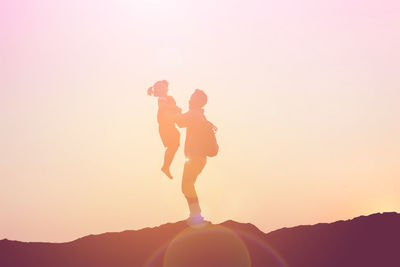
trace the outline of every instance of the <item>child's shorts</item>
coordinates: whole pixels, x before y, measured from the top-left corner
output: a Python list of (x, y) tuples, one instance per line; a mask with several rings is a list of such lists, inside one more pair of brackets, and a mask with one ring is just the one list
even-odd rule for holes
[(171, 127), (160, 126), (159, 129), (160, 136), (164, 147), (179, 147), (180, 143), (180, 133), (176, 127), (175, 126)]

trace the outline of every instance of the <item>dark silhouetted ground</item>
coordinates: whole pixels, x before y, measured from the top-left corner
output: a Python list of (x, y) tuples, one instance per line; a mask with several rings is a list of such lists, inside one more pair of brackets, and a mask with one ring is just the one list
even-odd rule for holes
[(352, 220), (323, 224), (285, 228), (265, 234), (251, 224), (246, 224), (229, 221), (216, 225), (212, 224), (198, 229), (189, 228), (185, 222), (170, 223), (153, 228), (147, 228), (135, 231), (131, 230), (118, 233), (108, 233), (87, 236), (68, 243), (50, 243), (24, 242), (5, 240), (0, 240), (0, 266), (39, 266), (43, 267), (80, 266), (164, 266), (168, 267), (217, 266), (250, 266), (331, 267), (393, 267), (400, 266), (400, 213), (384, 213), (358, 217)]

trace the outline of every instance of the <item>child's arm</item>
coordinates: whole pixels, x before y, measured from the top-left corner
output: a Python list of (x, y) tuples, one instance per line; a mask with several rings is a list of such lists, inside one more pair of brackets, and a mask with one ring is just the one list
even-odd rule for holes
[[(171, 115), (174, 116), (182, 113), (182, 109), (176, 105), (176, 103), (173, 97), (172, 96), (168, 96), (168, 97), (163, 99), (163, 101), (159, 102), (159, 107), (161, 108)], [(161, 106), (160, 104), (161, 102)]]
[(159, 98), (158, 102), (159, 110), (160, 111), (164, 114), (164, 118), (168, 121), (175, 122), (177, 118), (177, 116), (181, 115), (182, 111), (182, 109), (177, 106), (175, 100), (171, 97), (167, 97), (169, 98)]
[(175, 100), (171, 97), (165, 98), (167, 97), (159, 97), (158, 102), (159, 108), (162, 109), (176, 111), (178, 107), (177, 108), (176, 104)]

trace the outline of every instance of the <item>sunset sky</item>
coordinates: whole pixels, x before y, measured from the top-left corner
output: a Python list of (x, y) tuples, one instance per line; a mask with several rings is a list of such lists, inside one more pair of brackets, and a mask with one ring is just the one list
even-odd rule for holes
[(183, 154), (184, 130), (181, 137), (182, 145), (171, 168), (175, 179), (171, 181), (160, 172), (164, 150), (158, 133), (156, 99), (146, 95), (146, 89), (158, 80), (167, 79), (170, 83), (170, 93), (185, 112), (189, 97), (196, 87), (204, 90), (209, 98), (205, 114), (219, 129), (217, 136), (220, 146), (220, 155), (211, 158), (196, 184), (205, 218), (217, 223), (230, 219), (242, 222), (250, 222), (266, 232), (283, 227), (334, 221), (384, 211), (400, 211), (400, 0), (340, 0), (332, 1), (310, 0), (249, 1), (221, 0), (131, 0), (101, 1), (8, 0), (0, 2), (0, 237), (24, 241), (69, 241), (85, 235), (154, 226), (187, 218), (188, 210), (180, 186), (184, 159)]

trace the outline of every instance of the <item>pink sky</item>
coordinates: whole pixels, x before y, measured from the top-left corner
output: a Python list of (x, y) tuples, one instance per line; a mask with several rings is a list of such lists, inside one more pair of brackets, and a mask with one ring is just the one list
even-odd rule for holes
[(186, 204), (179, 188), (184, 158), (180, 149), (172, 168), (176, 178), (172, 183), (159, 172), (163, 149), (157, 130), (155, 99), (146, 96), (146, 88), (162, 78), (170, 81), (170, 92), (185, 111), (190, 94), (196, 87), (208, 92), (207, 116), (219, 127), (220, 156), (210, 160), (197, 185), (204, 213), (213, 223), (229, 219), (252, 223), (267, 232), (281, 227), (338, 220), (381, 211), (400, 211), (400, 104), (400, 1), (393, 1), (204, 1), (164, 0), (130, 1), (39, 1), (1, 1), (0, 6), (0, 200), (1, 206), (0, 237), (28, 241), (68, 241), (87, 234), (141, 228), (184, 219), (187, 215)]

